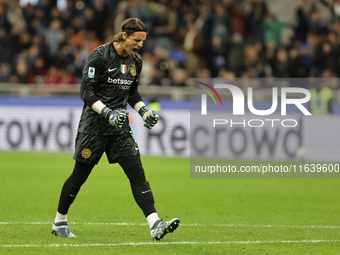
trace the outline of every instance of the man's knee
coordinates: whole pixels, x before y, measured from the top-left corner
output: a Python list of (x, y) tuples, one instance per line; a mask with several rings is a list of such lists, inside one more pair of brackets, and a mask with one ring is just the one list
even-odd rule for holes
[(145, 183), (146, 181), (143, 167), (142, 166), (139, 156), (130, 156), (126, 157), (123, 157), (118, 159), (118, 163), (120, 164), (131, 183), (132, 184)]
[(89, 175), (91, 172), (94, 166), (95, 165), (90, 165), (76, 161), (75, 163), (74, 170), (76, 172), (80, 174), (82, 174)]
[(69, 178), (69, 181), (74, 185), (78, 187), (81, 187), (82, 185), (86, 180), (90, 174), (94, 166), (95, 165), (90, 165), (78, 162), (79, 161), (76, 161), (73, 172)]

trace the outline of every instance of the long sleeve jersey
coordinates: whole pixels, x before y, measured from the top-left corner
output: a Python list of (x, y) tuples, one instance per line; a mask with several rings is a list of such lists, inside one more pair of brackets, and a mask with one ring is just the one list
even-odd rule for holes
[(142, 57), (138, 54), (131, 56), (123, 57), (119, 55), (114, 47), (113, 42), (102, 45), (92, 51), (89, 55), (85, 63), (83, 68), (80, 92), (80, 98), (85, 102), (78, 128), (79, 133), (98, 135), (120, 135), (130, 128), (127, 120), (122, 129), (115, 129), (104, 117), (97, 113), (91, 108), (92, 104), (99, 100), (112, 110), (119, 109), (127, 109), (127, 102), (133, 107), (137, 102), (142, 100), (137, 88), (139, 76), (142, 68)]

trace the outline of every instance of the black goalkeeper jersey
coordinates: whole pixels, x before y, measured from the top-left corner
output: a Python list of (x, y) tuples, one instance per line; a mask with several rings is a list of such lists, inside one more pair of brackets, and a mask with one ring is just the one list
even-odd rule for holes
[(102, 45), (92, 51), (89, 55), (85, 63), (83, 68), (80, 92), (80, 98), (85, 102), (78, 128), (79, 133), (98, 135), (119, 135), (125, 133), (129, 130), (128, 119), (121, 129), (115, 129), (104, 117), (92, 110), (91, 106), (95, 102), (99, 100), (108, 107), (113, 110), (118, 109), (127, 109), (127, 102), (133, 107), (135, 103), (142, 100), (137, 89), (139, 76), (142, 68), (142, 60), (139, 54), (132, 56), (123, 57), (117, 53), (112, 42)]

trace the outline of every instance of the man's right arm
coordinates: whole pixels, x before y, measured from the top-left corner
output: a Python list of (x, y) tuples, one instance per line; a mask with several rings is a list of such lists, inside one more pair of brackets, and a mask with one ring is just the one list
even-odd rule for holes
[(103, 61), (103, 57), (101, 53), (100, 53), (98, 49), (96, 49), (90, 53), (84, 65), (82, 75), (81, 85), (80, 92), (80, 96), (84, 103), (91, 107), (92, 107), (93, 104), (99, 100), (95, 94), (95, 88), (96, 86), (99, 82), (99, 78), (101, 74), (101, 72)]
[(95, 88), (99, 82), (99, 79), (104, 61), (102, 54), (96, 49), (90, 53), (84, 65), (82, 76), (80, 92), (80, 96), (84, 103), (91, 107), (94, 111), (103, 116), (110, 124), (116, 128), (121, 128), (126, 120), (129, 113), (125, 109), (121, 109), (113, 110), (105, 106), (98, 98), (95, 94)]

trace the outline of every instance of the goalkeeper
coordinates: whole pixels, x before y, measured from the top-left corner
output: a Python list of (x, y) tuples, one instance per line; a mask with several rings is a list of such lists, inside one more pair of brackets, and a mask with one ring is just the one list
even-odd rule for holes
[(94, 167), (99, 161), (104, 152), (106, 153), (109, 163), (117, 163), (121, 166), (129, 180), (135, 201), (142, 210), (148, 222), (151, 232), (151, 237), (155, 240), (159, 240), (177, 228), (180, 221), (176, 218), (169, 221), (160, 220), (154, 206), (153, 194), (149, 184), (146, 180), (140, 157), (139, 148), (132, 135), (128, 119), (127, 102), (137, 111), (143, 119), (145, 127), (150, 129), (158, 122), (159, 118), (155, 111), (149, 110), (145, 105), (137, 89), (138, 81), (142, 66), (142, 58), (137, 52), (142, 47), (147, 35), (147, 27), (142, 21), (136, 18), (131, 18), (124, 21), (121, 26), (122, 32), (115, 35), (112, 42), (99, 46), (90, 53), (83, 68), (80, 93), (81, 99), (85, 102), (78, 128), (74, 157), (75, 165), (72, 173), (63, 185), (59, 201), (56, 217), (52, 226), (52, 233), (59, 236), (68, 237), (76, 237), (69, 229), (67, 222), (67, 214), (70, 206), (78, 194), (81, 187), (88, 177)]

